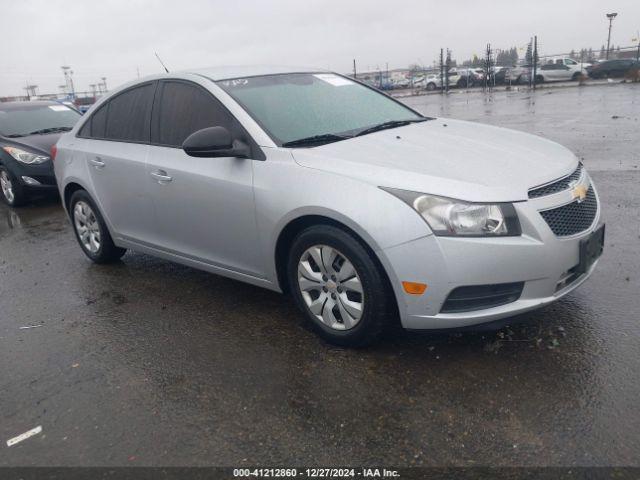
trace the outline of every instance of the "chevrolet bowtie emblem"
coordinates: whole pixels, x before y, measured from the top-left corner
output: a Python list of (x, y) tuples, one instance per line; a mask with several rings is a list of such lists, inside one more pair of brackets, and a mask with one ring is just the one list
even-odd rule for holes
[(580, 202), (584, 201), (587, 195), (587, 189), (588, 188), (583, 185), (578, 185), (573, 188), (572, 193), (573, 198), (578, 200), (578, 202)]

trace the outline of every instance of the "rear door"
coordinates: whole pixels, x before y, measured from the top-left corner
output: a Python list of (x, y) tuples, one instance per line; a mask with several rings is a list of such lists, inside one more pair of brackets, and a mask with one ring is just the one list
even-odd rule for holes
[(107, 219), (117, 237), (141, 241), (148, 243), (153, 241), (153, 233), (152, 205), (148, 194), (145, 190), (146, 171), (145, 167), (149, 148), (151, 109), (157, 82), (149, 82), (129, 89), (115, 96), (94, 113), (88, 123), (83, 126), (79, 136), (84, 138), (77, 147), (83, 152), (93, 187), (93, 194), (103, 214)]
[(253, 191), (253, 160), (236, 158), (197, 158), (188, 156), (180, 146), (190, 134), (207, 127), (222, 126), (228, 129), (234, 137), (250, 143), (239, 123), (211, 93), (198, 84), (179, 80), (167, 80), (160, 83), (153, 111), (152, 130), (152, 143), (147, 170), (146, 181), (154, 203), (157, 236), (163, 250), (217, 267), (257, 276), (262, 275), (264, 262), (259, 256), (256, 247), (257, 232)]

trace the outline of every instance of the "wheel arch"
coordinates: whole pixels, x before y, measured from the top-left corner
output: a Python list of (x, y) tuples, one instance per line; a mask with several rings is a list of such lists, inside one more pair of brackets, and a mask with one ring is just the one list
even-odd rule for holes
[(372, 239), (366, 239), (357, 231), (342, 221), (327, 215), (318, 213), (302, 215), (292, 219), (281, 229), (276, 242), (274, 254), (277, 280), (280, 288), (283, 293), (288, 293), (290, 288), (287, 276), (287, 271), (288, 253), (293, 242), (297, 235), (305, 229), (312, 226), (323, 225), (332, 226), (340, 229), (352, 236), (367, 252), (378, 269), (392, 296), (394, 304), (394, 308), (397, 309), (397, 301), (395, 289), (392, 286), (389, 274), (384, 266), (384, 262), (380, 258), (378, 252), (381, 250), (374, 244)]
[(83, 190), (88, 191), (85, 187), (78, 183), (74, 181), (70, 181), (64, 188), (62, 197), (63, 205), (67, 211), (68, 214), (70, 214), (69, 207), (69, 203), (74, 193), (79, 190)]

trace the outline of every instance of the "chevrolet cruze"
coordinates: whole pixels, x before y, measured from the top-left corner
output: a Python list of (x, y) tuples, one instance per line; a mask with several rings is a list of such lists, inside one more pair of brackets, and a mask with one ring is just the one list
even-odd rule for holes
[(289, 292), (316, 331), (327, 340), (342, 345), (364, 345), (380, 337), (386, 325), (398, 317), (406, 329), (447, 329), (487, 323), (547, 305), (576, 288), (591, 274), (603, 249), (604, 234), (597, 192), (587, 172), (573, 153), (558, 144), (523, 133), (472, 123), (426, 117), (360, 82), (334, 73), (304, 69), (262, 67), (209, 69), (152, 76), (126, 85), (100, 100), (56, 146), (54, 166), (59, 189), (82, 251), (95, 263), (117, 262), (128, 248), (277, 291)]

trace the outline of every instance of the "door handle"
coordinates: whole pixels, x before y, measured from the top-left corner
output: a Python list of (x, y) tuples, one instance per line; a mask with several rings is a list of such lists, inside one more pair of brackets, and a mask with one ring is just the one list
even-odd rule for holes
[(96, 157), (89, 160), (89, 161), (92, 165), (98, 169), (105, 167), (105, 163), (100, 157)]
[(162, 170), (157, 170), (150, 173), (151, 176), (159, 182), (157, 183), (163, 184), (168, 183), (172, 181), (172, 177), (168, 175), (166, 171)]

